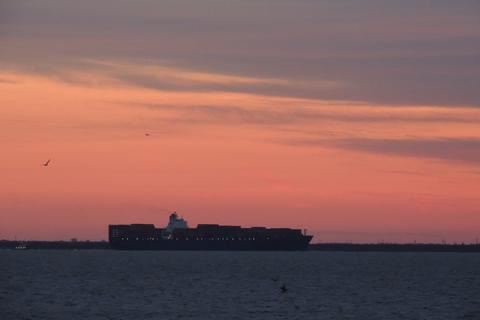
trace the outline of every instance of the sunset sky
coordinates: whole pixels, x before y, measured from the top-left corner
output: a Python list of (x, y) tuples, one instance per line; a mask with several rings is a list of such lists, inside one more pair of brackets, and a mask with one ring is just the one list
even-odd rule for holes
[(163, 228), (174, 210), (193, 227), (200, 223), (252, 226), (304, 228), (314, 236), (312, 243), (331, 242), (375, 243), (380, 242), (475, 243), (480, 235), (480, 2), (476, 0), (455, 1), (431, 0), (380, 1), (374, 0), (274, 0), (68, 1), (58, 0), (32, 1), (0, 0), (0, 239), (49, 240), (108, 240), (108, 224), (151, 223)]

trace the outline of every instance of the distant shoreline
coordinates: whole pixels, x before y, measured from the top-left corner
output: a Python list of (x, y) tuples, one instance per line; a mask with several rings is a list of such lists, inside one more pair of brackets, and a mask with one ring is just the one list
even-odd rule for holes
[(363, 244), (341, 243), (321, 243), (317, 244), (310, 244), (308, 248), (309, 251), (340, 251), (363, 252), (480, 252), (480, 244), (423, 244), (419, 243), (415, 244), (387, 244), (383, 243), (379, 244)]
[[(309, 245), (307, 251), (320, 251), (343, 252), (480, 252), (480, 244), (384, 244), (363, 244), (341, 243), (319, 243)], [(18, 245), (22, 244), (26, 245), (28, 249), (39, 250), (113, 250), (108, 241), (80, 241), (76, 242), (66, 241), (18, 241), (0, 240), (0, 249), (15, 249)]]
[(69, 241), (18, 241), (0, 240), (0, 249), (13, 249), (21, 244), (26, 245), (27, 249), (47, 250), (51, 249), (56, 250), (111, 250), (109, 242), (105, 241), (79, 241), (75, 242)]

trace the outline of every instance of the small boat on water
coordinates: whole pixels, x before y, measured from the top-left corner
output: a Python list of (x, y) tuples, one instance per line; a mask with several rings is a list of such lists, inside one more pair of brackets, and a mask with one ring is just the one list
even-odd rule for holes
[(15, 245), (14, 250), (28, 250), (28, 248), (26, 244), (22, 242), (21, 242), (16, 246)]

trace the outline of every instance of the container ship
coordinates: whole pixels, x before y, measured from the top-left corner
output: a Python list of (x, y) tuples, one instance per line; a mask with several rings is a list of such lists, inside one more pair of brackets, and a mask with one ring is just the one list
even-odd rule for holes
[(189, 228), (187, 222), (183, 218), (179, 218), (176, 212), (170, 215), (168, 226), (164, 228), (157, 228), (152, 224), (109, 225), (109, 243), (113, 249), (122, 250), (189, 250), (193, 251), (204, 250), (233, 251), (305, 251), (313, 236), (306, 234), (306, 228), (303, 235), (301, 229), (255, 227), (249, 228), (243, 228), (239, 226), (226, 226), (215, 224), (200, 224), (195, 228)]

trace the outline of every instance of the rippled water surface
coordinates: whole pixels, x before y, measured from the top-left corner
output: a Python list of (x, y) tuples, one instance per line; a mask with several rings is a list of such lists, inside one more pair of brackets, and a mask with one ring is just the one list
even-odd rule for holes
[[(480, 270), (480, 253), (436, 253), (304, 252), (148, 252), (31, 250), (27, 251), (0, 250), (0, 319), (259, 319), (480, 319), (480, 281), (477, 274)], [(284, 293), (280, 288), (284, 283), (287, 289)]]

